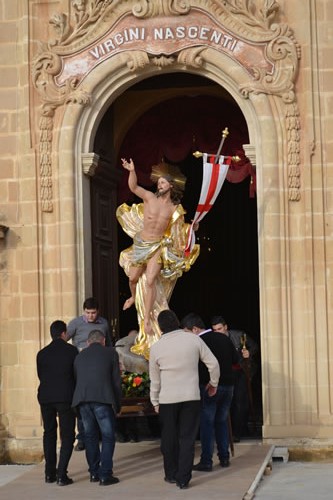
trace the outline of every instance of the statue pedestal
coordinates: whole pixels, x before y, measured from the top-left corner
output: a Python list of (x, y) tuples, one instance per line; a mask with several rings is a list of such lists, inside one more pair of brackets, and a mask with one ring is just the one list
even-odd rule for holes
[(127, 397), (122, 399), (122, 407), (121, 412), (119, 416), (120, 418), (131, 417), (147, 416), (156, 415), (156, 414), (152, 405), (149, 397)]

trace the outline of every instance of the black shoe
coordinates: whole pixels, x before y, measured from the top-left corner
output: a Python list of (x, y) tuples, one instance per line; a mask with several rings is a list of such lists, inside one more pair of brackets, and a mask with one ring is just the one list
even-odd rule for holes
[(220, 460), (220, 466), (224, 468), (228, 467), (230, 466), (230, 462), (229, 459), (224, 459)]
[(164, 477), (164, 481), (165, 481), (171, 484), (175, 484), (176, 483), (176, 479), (174, 478)]
[(90, 477), (90, 482), (99, 482), (100, 480), (99, 476), (96, 474), (91, 474)]
[(110, 478), (105, 479), (101, 479), (99, 483), (102, 486), (106, 486), (114, 484), (119, 483), (119, 478), (112, 476), (108, 477)]
[(66, 476), (58, 477), (57, 481), (57, 485), (61, 486), (65, 486), (73, 484), (73, 479), (69, 478), (66, 474)]
[(176, 482), (177, 487), (179, 487), (181, 489), (185, 489), (189, 488), (189, 482), (182, 483), (180, 482)]
[(192, 469), (192, 470), (197, 471), (203, 471), (207, 472), (212, 471), (212, 465), (206, 464), (204, 464), (200, 462), (199, 463), (193, 466)]
[(240, 441), (240, 437), (238, 436), (233, 436), (233, 442), (235, 443), (239, 443)]
[(45, 483), (52, 483), (56, 482), (57, 478), (56, 479), (56, 475), (46, 475), (45, 478)]
[(75, 447), (74, 448), (75, 451), (81, 451), (85, 450), (85, 445), (83, 441), (78, 441)]

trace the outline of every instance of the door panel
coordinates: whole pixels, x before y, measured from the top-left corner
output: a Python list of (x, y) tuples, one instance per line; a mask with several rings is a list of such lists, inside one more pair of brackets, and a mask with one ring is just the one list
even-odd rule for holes
[(118, 249), (115, 211), (116, 209), (116, 184), (109, 180), (106, 172), (102, 168), (98, 175), (92, 178), (91, 183), (91, 207), (92, 229), (92, 260), (93, 282), (93, 293), (99, 302), (101, 315), (107, 318), (109, 322), (115, 338), (118, 338), (119, 311), (118, 284)]

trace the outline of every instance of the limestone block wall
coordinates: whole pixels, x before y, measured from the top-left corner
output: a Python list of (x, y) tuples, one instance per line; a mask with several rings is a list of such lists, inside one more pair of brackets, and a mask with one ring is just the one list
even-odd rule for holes
[[(0, 223), (10, 227), (5, 238), (0, 240), (0, 381), (1, 385), (0, 408), (0, 459), (8, 456), (8, 450), (16, 440), (34, 440), (41, 437), (39, 412), (36, 403), (36, 387), (35, 354), (40, 345), (40, 296), (38, 211), (36, 203), (37, 190), (35, 154), (31, 141), (29, 110), (28, 22), (27, 24), (28, 2), (9, 1), (1, 0), (0, 5), (1, 18), (0, 27), (1, 56), (0, 63), (0, 107), (1, 111), (0, 128)], [(29, 460), (30, 453), (28, 449), (25, 456)]]
[[(38, 158), (39, 150), (38, 124), (40, 102), (34, 100), (31, 82), (31, 60), (36, 50), (37, 42), (48, 37), (50, 30), (49, 19), (56, 10), (68, 9), (68, 2), (33, 1), (29, 0), (0, 0), (0, 38), (1, 50), (0, 69), (1, 73), (0, 88), (0, 224), (9, 228), (4, 238), (0, 240), (0, 461), (27, 462), (40, 459), (42, 455), (41, 438), (42, 434), (40, 412), (36, 397), (38, 383), (35, 362), (37, 351), (50, 341), (49, 324), (59, 318), (67, 320), (77, 313), (76, 269), (73, 263), (75, 252), (73, 222), (73, 191), (67, 197), (67, 184), (73, 185), (73, 175), (71, 171), (59, 181), (55, 162), (53, 157), (54, 179), (54, 209), (52, 213), (42, 213), (40, 206), (40, 189)], [(62, 210), (72, 214), (63, 225), (59, 221), (60, 204)], [(60, 246), (66, 250), (61, 262), (59, 250)], [(66, 219), (66, 212), (62, 219)]]
[[(315, 443), (331, 443), (333, 434), (332, 405), (332, 243), (332, 160), (330, 154), (332, 147), (332, 66), (324, 67), (332, 53), (332, 24), (333, 7), (330, 1), (315, 2), (309, 1), (300, 6), (299, 2), (283, 2), (283, 12), (299, 43), (302, 51), (299, 73), (296, 84), (297, 99), (300, 111), (301, 129), (301, 167), (302, 197), (299, 203), (285, 205), (285, 213), (276, 213), (284, 232), (280, 247), (280, 259), (285, 261), (284, 271), (267, 269), (271, 283), (266, 287), (262, 314), (267, 300), (273, 305), (282, 294), (281, 308), (267, 310), (267, 325), (271, 325), (279, 317), (283, 317), (282, 328), (270, 327), (271, 335), (262, 329), (262, 344), (264, 419), (263, 435), (267, 441), (288, 443), (292, 445)], [(265, 247), (276, 246), (267, 233)], [(301, 8), (304, 16), (298, 16)]]

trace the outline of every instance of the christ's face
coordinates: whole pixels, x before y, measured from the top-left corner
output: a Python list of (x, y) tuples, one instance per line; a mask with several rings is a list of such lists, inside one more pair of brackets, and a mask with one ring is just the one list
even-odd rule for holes
[(172, 184), (169, 181), (162, 177), (161, 176), (158, 180), (157, 185), (157, 190), (158, 196), (160, 196), (164, 195), (169, 192), (172, 188)]

